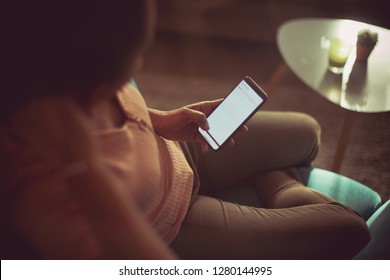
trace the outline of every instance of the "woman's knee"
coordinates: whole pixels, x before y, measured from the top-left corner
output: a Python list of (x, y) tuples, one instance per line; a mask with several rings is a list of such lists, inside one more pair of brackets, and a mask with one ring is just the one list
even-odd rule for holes
[(317, 148), (320, 144), (321, 134), (321, 129), (320, 125), (317, 120), (313, 117), (309, 115), (302, 113), (296, 113), (298, 116), (300, 122), (300, 126), (301, 132), (302, 133), (312, 142), (314, 147), (315, 145)]
[(314, 159), (318, 153), (320, 147), (321, 141), (321, 129), (320, 125), (317, 120), (313, 117), (307, 114), (303, 113), (294, 112), (289, 116), (295, 125), (294, 129), (295, 129), (297, 134), (303, 146), (302, 151), (306, 151), (305, 152), (304, 160), (305, 159), (304, 165), (309, 165)]

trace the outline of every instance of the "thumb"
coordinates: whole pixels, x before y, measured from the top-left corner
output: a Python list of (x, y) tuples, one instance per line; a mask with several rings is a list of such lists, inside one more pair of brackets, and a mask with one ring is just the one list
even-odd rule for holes
[(199, 111), (187, 108), (186, 109), (186, 116), (189, 121), (194, 122), (201, 128), (204, 130), (209, 130), (210, 128), (208, 123), (207, 118), (205, 114)]

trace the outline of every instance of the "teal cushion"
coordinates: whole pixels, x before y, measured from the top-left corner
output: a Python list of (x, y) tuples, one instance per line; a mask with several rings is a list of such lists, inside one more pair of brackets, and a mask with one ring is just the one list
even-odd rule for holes
[(371, 240), (364, 249), (355, 256), (355, 259), (381, 259), (390, 260), (390, 200), (389, 200), (384, 204), (371, 216), (367, 222), (370, 232), (371, 236)]
[(139, 90), (137, 85), (134, 79), (131, 79), (130, 82), (131, 85), (138, 90)]
[(381, 199), (378, 193), (366, 186), (356, 181), (349, 178), (333, 172), (317, 168), (300, 168), (299, 171), (303, 184), (320, 192), (350, 207), (361, 215), (366, 220), (381, 206)]

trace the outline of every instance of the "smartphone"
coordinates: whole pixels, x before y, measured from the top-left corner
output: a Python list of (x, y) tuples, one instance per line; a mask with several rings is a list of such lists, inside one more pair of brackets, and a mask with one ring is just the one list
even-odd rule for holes
[(241, 126), (247, 122), (266, 101), (268, 97), (266, 93), (249, 77), (247, 76), (229, 93), (219, 105), (207, 118), (210, 129), (206, 131), (199, 127), (198, 130), (213, 150), (219, 150), (232, 136)]

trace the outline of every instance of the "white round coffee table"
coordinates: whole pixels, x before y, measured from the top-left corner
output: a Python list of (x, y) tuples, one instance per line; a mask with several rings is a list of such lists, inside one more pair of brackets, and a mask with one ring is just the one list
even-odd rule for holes
[[(277, 44), (285, 63), (291, 71), (297, 75), (301, 80), (315, 92), (336, 105), (348, 110), (345, 118), (332, 169), (336, 172), (340, 169), (356, 113), (373, 113), (390, 111), (390, 30), (364, 23), (350, 20), (313, 18), (291, 20), (282, 24), (278, 30), (277, 39)], [(357, 32), (363, 29), (368, 29), (378, 33), (378, 42), (370, 56), (367, 63), (355, 63), (355, 49), (352, 50), (344, 69), (343, 74), (334, 74), (328, 71), (328, 51), (323, 43), (324, 38), (338, 37), (356, 44)], [(279, 79), (283, 72), (283, 66), (276, 73)]]

